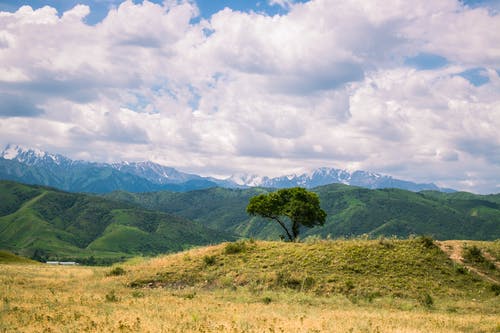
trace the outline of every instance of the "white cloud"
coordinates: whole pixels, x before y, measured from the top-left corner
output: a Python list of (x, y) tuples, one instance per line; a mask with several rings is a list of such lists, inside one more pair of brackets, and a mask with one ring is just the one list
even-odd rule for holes
[[(19, 142), (69, 154), (74, 157), (104, 160), (151, 159), (189, 171), (218, 175), (241, 172), (276, 175), (305, 168), (322, 166), (353, 167), (388, 173), (399, 177), (476, 191), (497, 191), (500, 164), (499, 149), (500, 60), (500, 16), (481, 8), (471, 9), (454, 0), (404, 2), (400, 1), (314, 0), (304, 3), (277, 1), (270, 3), (288, 7), (287, 15), (269, 17), (260, 13), (245, 13), (226, 9), (215, 14), (209, 20), (199, 19), (196, 4), (189, 1), (166, 1), (162, 6), (147, 1), (137, 4), (129, 0), (112, 9), (101, 23), (91, 26), (84, 22), (90, 8), (81, 4), (62, 14), (49, 6), (34, 10), (26, 6), (13, 13), (0, 13), (0, 95), (6, 102), (0, 110), (0, 143)], [(437, 54), (450, 61), (444, 68), (421, 70), (404, 67), (405, 59), (421, 53)], [(482, 68), (490, 80), (478, 88), (457, 74), (472, 68)]]

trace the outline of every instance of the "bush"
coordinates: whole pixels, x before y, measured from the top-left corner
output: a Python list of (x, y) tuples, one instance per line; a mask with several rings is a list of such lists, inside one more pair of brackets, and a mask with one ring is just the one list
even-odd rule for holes
[(485, 259), (480, 248), (475, 245), (474, 245), (470, 247), (464, 245), (463, 252), (463, 257), (474, 262), (483, 262)]
[(122, 267), (118, 266), (114, 268), (106, 275), (109, 276), (118, 276), (125, 275), (126, 273), (126, 272)]
[(455, 271), (459, 274), (466, 274), (468, 272), (466, 268), (463, 266), (459, 264), (455, 264), (454, 267)]
[(212, 255), (205, 255), (203, 258), (205, 265), (209, 266), (213, 266), (216, 262), (216, 256)]
[(491, 290), (496, 294), (494, 295), (499, 296), (500, 294), (500, 284), (493, 284), (491, 286)]
[(271, 297), (266, 296), (266, 297), (263, 298), (262, 301), (264, 304), (270, 304), (272, 301)]
[(246, 243), (243, 241), (236, 241), (238, 242), (228, 243), (225, 247), (225, 251), (224, 249), (225, 254), (235, 254), (245, 252), (247, 248)]
[(424, 236), (426, 235), (418, 237), (418, 241), (426, 248), (431, 248), (435, 246), (434, 239), (430, 236)]

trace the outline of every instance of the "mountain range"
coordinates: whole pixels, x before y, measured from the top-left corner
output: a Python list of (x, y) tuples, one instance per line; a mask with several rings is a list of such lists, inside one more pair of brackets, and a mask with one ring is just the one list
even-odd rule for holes
[(72, 192), (107, 193), (118, 190), (133, 192), (146, 192), (166, 190), (180, 192), (216, 187), (233, 188), (263, 187), (272, 188), (281, 188), (298, 186), (309, 188), (335, 183), (358, 186), (371, 189), (388, 188), (396, 188), (414, 191), (430, 190), (445, 191), (449, 190), (440, 188), (434, 184), (421, 184), (394, 178), (390, 176), (364, 171), (350, 171), (332, 168), (319, 168), (307, 173), (287, 175), (273, 178), (242, 174), (232, 176), (226, 179), (220, 179), (182, 172), (170, 167), (160, 165), (151, 161), (135, 162), (98, 163), (71, 159), (59, 154), (54, 154), (18, 145), (8, 145), (0, 154), (0, 179), (16, 181), (30, 184), (45, 185)]

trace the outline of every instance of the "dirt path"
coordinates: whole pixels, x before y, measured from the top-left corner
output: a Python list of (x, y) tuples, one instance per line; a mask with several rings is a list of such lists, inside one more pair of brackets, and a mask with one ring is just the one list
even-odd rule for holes
[[(500, 280), (485, 273), (479, 270), (473, 266), (465, 262), (462, 256), (462, 249), (465, 242), (463, 241), (436, 241), (436, 244), (440, 247), (442, 251), (446, 253), (451, 260), (463, 266), (468, 270), (478, 275), (489, 282), (493, 283), (500, 284)], [(489, 253), (482, 250), (482, 254), (486, 259), (494, 264), (497, 270), (500, 269), (500, 263)]]

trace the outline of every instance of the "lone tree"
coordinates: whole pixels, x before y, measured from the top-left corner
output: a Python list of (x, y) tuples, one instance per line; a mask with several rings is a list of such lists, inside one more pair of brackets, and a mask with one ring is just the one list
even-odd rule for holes
[(318, 196), (314, 193), (310, 192), (303, 188), (297, 187), (293, 188), (282, 189), (268, 194), (261, 194), (251, 198), (246, 210), (250, 215), (256, 215), (276, 221), (284, 230), (289, 241), (296, 241), (299, 234), (300, 226), (311, 227), (324, 224), (326, 216), (325, 211), (320, 208), (320, 204)]

